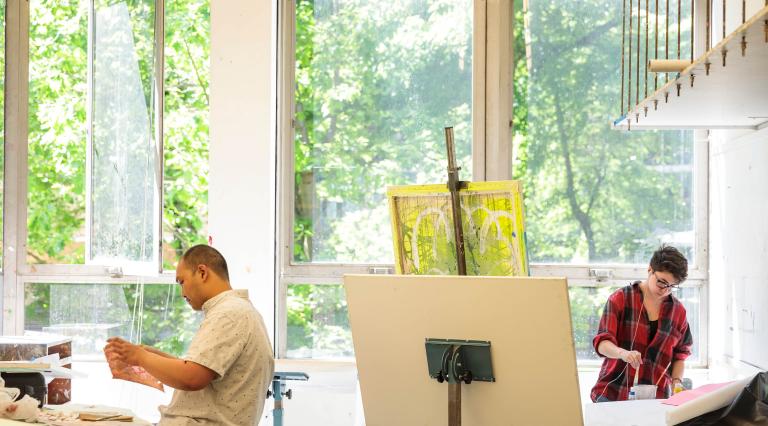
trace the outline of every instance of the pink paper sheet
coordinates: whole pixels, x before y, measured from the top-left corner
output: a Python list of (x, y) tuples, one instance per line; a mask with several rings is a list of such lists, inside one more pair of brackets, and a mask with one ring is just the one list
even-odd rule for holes
[(164, 387), (162, 383), (140, 366), (132, 366), (116, 359), (113, 357), (107, 356), (107, 360), (114, 379), (115, 378), (138, 383), (164, 391)]
[(674, 395), (668, 399), (661, 401), (662, 404), (678, 406), (721, 388), (733, 383), (733, 381), (729, 382), (705, 385), (695, 389), (683, 391)]

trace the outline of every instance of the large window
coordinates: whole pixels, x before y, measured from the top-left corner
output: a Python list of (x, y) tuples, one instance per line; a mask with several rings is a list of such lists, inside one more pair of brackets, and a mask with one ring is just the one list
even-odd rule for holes
[(185, 352), (201, 319), (200, 313), (192, 310), (181, 296), (180, 285), (146, 284), (138, 282), (130, 284), (101, 283), (94, 284), (64, 283), (27, 283), (25, 287), (24, 310), (24, 330), (68, 336), (73, 339), (72, 355), (74, 361), (103, 361), (103, 348), (108, 337), (118, 336), (133, 342), (149, 345), (166, 352), (179, 355)]
[[(618, 286), (647, 278), (646, 268), (652, 253), (662, 242), (676, 246), (688, 257), (691, 269), (691, 279), (677, 295), (686, 306), (694, 337), (694, 358), (701, 360), (705, 331), (701, 323), (703, 278), (706, 270), (700, 265), (706, 240), (700, 231), (707, 224), (703, 219), (706, 208), (706, 180), (701, 181), (700, 157), (705, 154), (700, 143), (694, 143), (694, 131), (643, 131), (621, 132), (610, 128), (611, 121), (621, 115), (621, 72), (622, 2), (618, 0), (557, 1), (531, 1), (518, 17), (518, 25), (525, 25), (525, 44), (517, 43), (516, 89), (519, 117), (515, 138), (515, 177), (524, 181), (528, 250), (532, 261), (538, 265), (533, 274), (555, 270), (581, 280), (581, 286), (572, 288), (571, 299), (577, 353), (581, 359), (596, 359), (591, 343), (606, 297)], [(599, 269), (608, 288), (581, 273), (584, 268)], [(654, 79), (650, 76), (647, 83), (653, 93)], [(639, 87), (642, 93), (646, 83), (641, 81)]]
[(60, 1), (36, 0), (16, 3), (22, 21), (10, 36), (16, 45), (28, 36), (30, 50), (18, 52), (18, 67), (29, 61), (28, 92), (25, 100), (29, 111), (13, 129), (28, 129), (12, 146), (27, 144), (24, 153), (16, 179), (27, 178), (28, 192), (19, 194), (13, 205), (26, 206), (26, 211), (10, 210), (18, 224), (11, 235), (22, 240), (11, 284), (5, 286), (6, 299), (16, 303), (15, 316), (4, 324), (6, 332), (44, 331), (74, 336), (77, 359), (104, 359), (99, 354), (107, 335), (118, 335), (180, 355), (186, 349), (199, 318), (182, 299), (172, 271), (186, 247), (207, 241), (208, 141), (210, 5), (206, 0), (155, 0), (121, 1), (82, 0)]
[[(280, 216), (291, 215), (290, 227), (284, 227), (281, 277), (284, 323), (277, 333), (288, 338), (280, 345), (280, 355), (292, 357), (345, 357), (351, 351), (342, 347), (347, 336), (343, 293), (337, 290), (343, 272), (386, 272), (393, 259), (389, 217), (383, 191), (388, 184), (440, 183), (446, 179), (441, 127), (452, 123), (462, 144), (472, 135), (470, 129), (487, 123), (470, 123), (469, 115), (478, 95), (469, 89), (485, 86), (489, 73), (471, 74), (472, 40), (484, 40), (488, 52), (499, 47), (488, 22), (474, 23), (479, 6), (470, 2), (399, 2), (384, 4), (360, 1), (297, 1), (292, 16), (295, 40), (292, 75), (292, 128), (280, 142), (292, 145), (289, 153), (293, 168), (284, 176), (283, 190), (291, 195)], [(706, 324), (700, 320), (706, 309), (706, 142), (694, 131), (621, 132), (611, 129), (611, 121), (620, 115), (622, 1), (616, 0), (565, 1), (515, 0), (514, 5), (514, 101), (513, 174), (524, 186), (528, 249), (534, 275), (564, 275), (569, 278), (575, 340), (579, 360), (595, 360), (591, 340), (607, 296), (618, 287), (643, 278), (652, 251), (662, 243), (675, 245), (688, 256), (691, 267), (689, 279), (677, 296), (686, 305), (695, 340), (694, 357), (706, 360)], [(468, 169), (472, 144), (458, 147), (463, 179), (472, 179)], [(683, 27), (690, 27), (690, 17), (683, 16)]]
[[(295, 32), (295, 48), (293, 57), (294, 113), (292, 120), (292, 170), (288, 178), (293, 186), (292, 208), (290, 229), (291, 241), (287, 264), (312, 268), (336, 264), (391, 264), (393, 260), (389, 213), (385, 192), (387, 185), (431, 183), (446, 181), (444, 127), (454, 126), (457, 158), (465, 180), (471, 176), (473, 37), (473, 6), (471, 0), (443, 0), (436, 2), (402, 0), (390, 2), (363, 0), (298, 0), (290, 20)], [(295, 357), (349, 357), (352, 353), (343, 289), (336, 282), (331, 285), (298, 279), (287, 284), (287, 315), (282, 354)]]
[(65, 2), (38, 0), (29, 4), (29, 84), (28, 155), (29, 185), (27, 227), (27, 260), (33, 264), (79, 264), (88, 263), (106, 265), (137, 263), (156, 264), (159, 201), (157, 173), (161, 166), (157, 160), (157, 83), (155, 41), (155, 2), (150, 0), (127, 3), (75, 0)]
[(621, 43), (621, 0), (601, 1), (565, 1), (552, 8), (550, 1), (531, 1), (528, 13), (529, 55), (524, 67), (517, 69), (528, 76), (518, 84), (527, 84), (527, 111), (526, 128), (518, 132), (515, 172), (525, 183), (529, 250), (532, 261), (542, 263), (647, 263), (653, 250), (662, 242), (674, 244), (692, 259), (695, 251), (693, 174), (694, 148), (692, 131), (643, 132), (621, 132), (611, 129), (610, 121), (620, 114), (620, 51), (616, 49)]
[(299, 0), (296, 4), (295, 92), (294, 149), (295, 196), (293, 260), (297, 262), (335, 262), (392, 263), (392, 245), (385, 191), (387, 185), (429, 183), (445, 181), (444, 126), (454, 126), (457, 140), (457, 157), (465, 176), (471, 176), (472, 32), (472, 6), (469, 0), (449, 0), (432, 3), (404, 0), (389, 2), (362, 0), (326, 1)]
[[(155, 155), (158, 149), (157, 76), (156, 26), (154, 1), (93, 3), (87, 0), (55, 1), (37, 0), (30, 2), (29, 147), (28, 244), (27, 259), (30, 264), (124, 264), (128, 261), (158, 262), (157, 243), (159, 224), (158, 171), (161, 165)], [(163, 267), (170, 270), (186, 247), (206, 241), (208, 145), (208, 109), (209, 3), (188, 0), (168, 2), (166, 7), (165, 36), (163, 211)]]

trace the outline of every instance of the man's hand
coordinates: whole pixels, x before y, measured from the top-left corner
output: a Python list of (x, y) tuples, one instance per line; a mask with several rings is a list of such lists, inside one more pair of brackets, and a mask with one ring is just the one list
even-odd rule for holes
[(636, 351), (632, 351), (622, 350), (620, 355), (620, 359), (630, 364), (634, 369), (638, 369), (642, 362), (642, 356), (640, 352)]
[(118, 337), (113, 337), (107, 340), (108, 343), (104, 349), (105, 354), (108, 359), (115, 359), (130, 365), (140, 366), (147, 352), (146, 350), (139, 345), (135, 345)]

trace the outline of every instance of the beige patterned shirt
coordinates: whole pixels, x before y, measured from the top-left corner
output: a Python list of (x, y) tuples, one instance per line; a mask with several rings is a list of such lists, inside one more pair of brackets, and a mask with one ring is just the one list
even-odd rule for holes
[(260, 419), (274, 371), (273, 353), (262, 318), (247, 298), (235, 291), (227, 291), (212, 298), (203, 304), (204, 319), (199, 328), (184, 359), (200, 364), (216, 372), (218, 377), (202, 390), (196, 391), (175, 390), (169, 406), (160, 406), (161, 418), (159, 425), (166, 426), (207, 424), (249, 426), (257, 424)]

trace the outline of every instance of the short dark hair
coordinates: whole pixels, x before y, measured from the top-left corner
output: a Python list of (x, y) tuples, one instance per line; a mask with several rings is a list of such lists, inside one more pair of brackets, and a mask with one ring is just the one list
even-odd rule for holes
[(189, 248), (184, 254), (181, 259), (189, 269), (194, 269), (201, 264), (208, 266), (215, 273), (228, 282), (229, 282), (229, 277), (227, 263), (223, 256), (219, 251), (212, 247), (204, 244), (200, 244)]
[(681, 283), (686, 280), (688, 273), (688, 262), (685, 257), (677, 248), (663, 244), (654, 252), (650, 262), (650, 268), (654, 271), (671, 273), (679, 283)]

